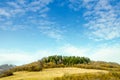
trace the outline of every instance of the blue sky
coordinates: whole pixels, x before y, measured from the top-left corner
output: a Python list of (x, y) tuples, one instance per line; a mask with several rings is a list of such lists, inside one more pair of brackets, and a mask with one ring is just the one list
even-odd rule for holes
[(97, 61), (102, 60), (102, 61), (115, 62), (120, 63), (120, 1), (118, 0), (0, 0), (0, 64), (4, 64), (6, 63), (19, 65), (35, 61), (42, 58), (43, 57), (51, 55), (56, 55), (85, 56)]

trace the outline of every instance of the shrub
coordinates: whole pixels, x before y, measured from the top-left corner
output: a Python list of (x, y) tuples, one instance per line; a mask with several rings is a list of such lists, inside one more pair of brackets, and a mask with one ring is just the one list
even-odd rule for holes
[(38, 62), (35, 62), (28, 64), (20, 66), (18, 66), (12, 69), (12, 71), (16, 72), (17, 71), (41, 71), (43, 67), (43, 65), (41, 61), (36, 61)]
[(0, 77), (5, 77), (13, 75), (13, 72), (9, 70), (10, 71), (5, 71), (0, 74)]
[(33, 64), (32, 64), (25, 66), (27, 71), (41, 71), (42, 70), (42, 66), (40, 64), (36, 63), (35, 63)]

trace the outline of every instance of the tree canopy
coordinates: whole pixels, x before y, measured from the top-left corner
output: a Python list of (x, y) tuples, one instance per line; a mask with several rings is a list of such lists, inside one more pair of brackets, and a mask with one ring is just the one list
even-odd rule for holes
[(51, 62), (55, 64), (60, 64), (69, 65), (80, 64), (84, 64), (82, 63), (86, 64), (90, 62), (91, 60), (90, 59), (86, 57), (72, 56), (65, 56), (57, 55), (53, 55), (55, 56), (50, 56), (42, 58), (41, 62), (42, 61), (44, 63), (50, 63)]

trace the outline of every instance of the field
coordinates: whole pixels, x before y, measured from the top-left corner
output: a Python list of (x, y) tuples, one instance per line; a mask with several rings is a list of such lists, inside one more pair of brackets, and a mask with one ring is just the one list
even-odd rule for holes
[(66, 74), (71, 74), (86, 73), (93, 73), (93, 74), (98, 72), (107, 73), (108, 73), (108, 71), (102, 70), (87, 69), (76, 68), (72, 68), (70, 67), (68, 68), (54, 68), (44, 69), (43, 71), (37, 72), (26, 72), (28, 71), (15, 72), (13, 76), (1, 78), (0, 80), (52, 80), (56, 77), (61, 77)]

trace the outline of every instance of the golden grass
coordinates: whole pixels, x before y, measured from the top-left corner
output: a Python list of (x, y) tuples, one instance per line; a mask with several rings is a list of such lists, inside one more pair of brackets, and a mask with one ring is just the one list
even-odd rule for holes
[(70, 74), (85, 73), (95, 73), (99, 72), (108, 73), (108, 71), (102, 70), (87, 69), (75, 68), (51, 68), (49, 69), (44, 69), (43, 71), (37, 72), (29, 72), (23, 71), (19, 72), (15, 72), (13, 76), (6, 77), (2, 78), (0, 78), (0, 80), (53, 80), (53, 78), (57, 77), (61, 77), (66, 74)]

